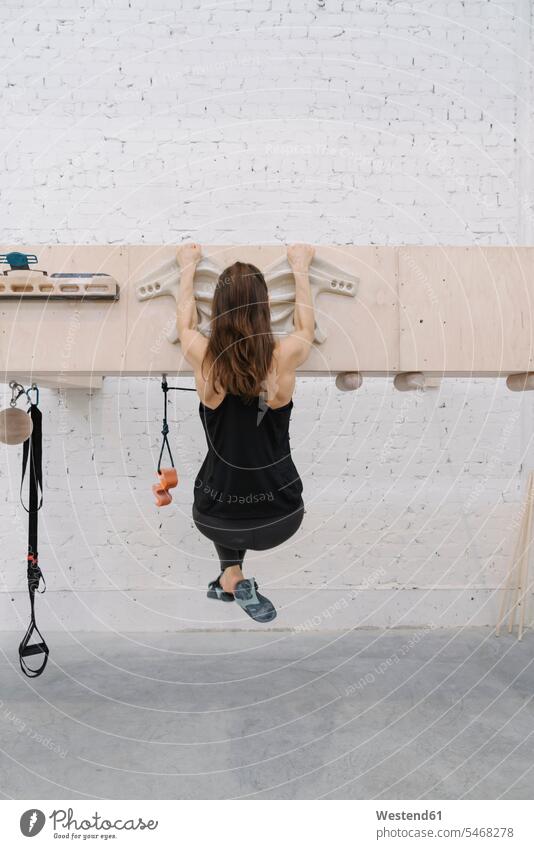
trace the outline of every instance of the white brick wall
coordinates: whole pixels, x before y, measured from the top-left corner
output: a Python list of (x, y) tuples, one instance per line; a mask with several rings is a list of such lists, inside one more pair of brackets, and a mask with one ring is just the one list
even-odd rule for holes
[[(1, 146), (2, 242), (176, 242), (192, 237), (204, 243), (274, 243), (302, 239), (317, 243), (524, 243), (533, 240), (530, 154), (532, 50), (528, 0), (408, 3), (394, 2), (274, 0), (213, 4), (190, 0), (94, 0), (2, 3), (3, 108)], [(501, 381), (448, 381), (427, 395), (398, 394), (387, 380), (369, 380), (357, 394), (339, 395), (331, 382), (301, 378), (296, 392), (291, 445), (304, 482), (307, 510), (302, 533), (277, 553), (251, 553), (249, 566), (284, 608), (276, 624), (306, 627), (487, 623), (496, 619), (495, 589), (505, 570), (514, 539), (520, 487), (531, 459), (532, 399), (507, 393)], [(152, 628), (247, 626), (233, 610), (204, 601), (204, 585), (216, 571), (209, 543), (199, 536), (190, 519), (193, 480), (205, 448), (194, 395), (184, 393), (175, 398), (173, 439), (182, 479), (173, 508), (157, 513), (149, 493), (158, 449), (160, 397), (158, 381), (108, 379), (101, 393), (44, 391), (47, 506), (42, 516), (41, 557), (50, 588), (41, 605), (43, 626), (62, 628)], [(25, 617), (23, 512), (18, 503), (19, 452), (11, 447), (0, 452), (3, 627), (17, 627)]]

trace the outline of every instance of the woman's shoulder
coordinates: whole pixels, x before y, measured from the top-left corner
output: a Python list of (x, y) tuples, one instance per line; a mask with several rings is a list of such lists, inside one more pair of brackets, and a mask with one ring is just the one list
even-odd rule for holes
[(279, 343), (278, 354), (279, 369), (295, 372), (298, 367), (305, 363), (311, 351), (313, 343), (313, 338), (308, 330), (295, 330), (282, 338)]
[(209, 411), (214, 411), (219, 408), (227, 397), (227, 393), (218, 393), (218, 394), (207, 392), (201, 393), (197, 388), (197, 392), (199, 396), (201, 409), (202, 408)]

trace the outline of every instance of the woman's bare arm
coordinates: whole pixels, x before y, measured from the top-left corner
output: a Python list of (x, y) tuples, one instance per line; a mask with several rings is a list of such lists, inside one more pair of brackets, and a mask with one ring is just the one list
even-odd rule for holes
[(313, 247), (299, 244), (290, 246), (287, 251), (289, 263), (292, 269), (295, 280), (295, 290), (294, 331), (282, 340), (280, 344), (280, 352), (286, 365), (291, 368), (295, 368), (304, 363), (310, 352), (315, 334), (315, 316), (309, 278), (309, 267), (314, 255)]
[(179, 294), (177, 302), (177, 312), (176, 323), (184, 356), (195, 372), (195, 375), (199, 371), (207, 346), (207, 341), (197, 329), (198, 325), (197, 312), (193, 286), (196, 267), (201, 257), (201, 250), (199, 245), (195, 243), (188, 243), (179, 247), (177, 253), (177, 261), (181, 270)]
[(197, 315), (193, 284), (196, 267), (201, 258), (200, 246), (194, 242), (180, 246), (177, 251), (177, 261), (181, 271), (180, 277), (179, 296), (177, 302), (177, 326), (180, 337), (183, 331), (197, 328)]

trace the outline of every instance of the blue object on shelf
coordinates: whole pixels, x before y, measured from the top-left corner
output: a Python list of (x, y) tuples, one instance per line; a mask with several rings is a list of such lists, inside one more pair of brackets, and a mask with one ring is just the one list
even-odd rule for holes
[(28, 254), (20, 252), (10, 252), (9, 254), (0, 254), (0, 263), (9, 264), (12, 271), (13, 270), (28, 270), (30, 264), (36, 264), (38, 260), (36, 254)]

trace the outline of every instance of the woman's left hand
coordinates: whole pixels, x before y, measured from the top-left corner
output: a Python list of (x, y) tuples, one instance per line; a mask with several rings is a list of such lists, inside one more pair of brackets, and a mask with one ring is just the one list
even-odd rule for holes
[(202, 254), (200, 245), (197, 243), (187, 243), (178, 247), (176, 257), (179, 267), (182, 269), (192, 265), (196, 265), (200, 261)]

